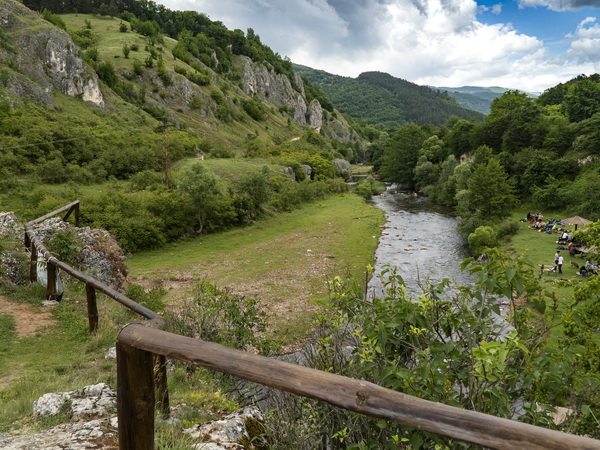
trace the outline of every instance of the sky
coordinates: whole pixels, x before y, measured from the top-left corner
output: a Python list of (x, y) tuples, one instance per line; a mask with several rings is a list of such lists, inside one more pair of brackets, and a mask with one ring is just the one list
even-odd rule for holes
[(533, 92), (539, 92), (580, 75), (600, 72), (600, 0), (157, 0), (170, 10), (192, 10), (206, 14), (212, 21), (220, 21), (229, 29), (254, 30), (265, 44), (283, 57), (288, 56), (292, 62), (342, 76), (355, 77), (365, 71), (380, 71), (422, 85), (445, 87), (474, 86), (496, 86)]

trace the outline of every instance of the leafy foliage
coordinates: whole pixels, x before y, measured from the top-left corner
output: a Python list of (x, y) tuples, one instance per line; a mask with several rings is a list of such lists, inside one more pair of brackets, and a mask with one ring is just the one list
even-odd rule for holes
[(260, 310), (257, 300), (233, 294), (227, 290), (222, 290), (207, 282), (199, 282), (194, 289), (193, 299), (187, 301), (183, 308), (177, 312), (171, 313), (167, 312), (167, 318), (169, 329), (180, 334), (240, 349), (246, 349), (252, 347), (265, 351), (270, 347), (267, 340), (260, 337), (266, 329), (266, 313)]
[[(569, 388), (576, 351), (574, 347), (554, 347), (547, 339), (547, 326), (561, 320), (556, 310), (546, 306), (549, 301), (535, 277), (529, 262), (492, 252), (486, 263), (477, 263), (472, 259), (466, 260), (462, 267), (477, 278), (472, 286), (453, 286), (449, 280), (425, 286), (421, 295), (411, 298), (406, 295), (402, 278), (391, 267), (382, 274), (385, 295), (371, 300), (362, 298), (353, 285), (337, 278), (331, 282), (330, 310), (318, 318), (318, 342), (305, 354), (309, 363), (323, 370), (369, 381), (406, 394), (465, 408), (555, 428), (547, 414), (553, 410), (551, 402), (575, 406), (565, 393)], [(320, 441), (347, 448), (398, 448), (399, 443), (416, 448), (460, 448), (462, 444), (413, 429), (373, 419), (303, 400), (297, 400), (277, 414), (270, 426), (277, 439), (287, 431), (288, 439), (300, 448), (313, 448)], [(499, 315), (498, 299), (510, 299), (511, 310), (507, 317), (513, 327), (509, 327)], [(568, 425), (590, 423), (583, 407), (579, 407)], [(525, 298), (525, 305), (517, 304), (516, 300)]]

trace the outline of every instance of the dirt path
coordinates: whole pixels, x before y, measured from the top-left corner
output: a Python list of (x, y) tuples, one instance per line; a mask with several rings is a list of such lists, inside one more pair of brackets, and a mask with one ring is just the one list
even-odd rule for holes
[(0, 295), (0, 314), (10, 315), (14, 318), (16, 327), (16, 333), (18, 338), (29, 337), (34, 336), (38, 329), (55, 323), (56, 321), (50, 310), (28, 304), (11, 302)]

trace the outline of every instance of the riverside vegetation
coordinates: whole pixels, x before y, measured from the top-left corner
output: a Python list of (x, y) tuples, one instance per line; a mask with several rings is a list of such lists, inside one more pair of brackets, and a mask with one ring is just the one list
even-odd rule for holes
[[(1, 205), (29, 220), (77, 198), (82, 201), (82, 223), (108, 229), (130, 253), (134, 280), (127, 295), (168, 316), (177, 331), (267, 353), (299, 340), (311, 328), (307, 310), (315, 316), (313, 365), (427, 398), (599, 438), (597, 299), (600, 288), (595, 277), (553, 290), (516, 248), (515, 256), (488, 249), (522, 230), (508, 220), (519, 201), (541, 209), (598, 218), (598, 75), (583, 76), (551, 89), (536, 100), (512, 90), (493, 102), (490, 115), (480, 122), (449, 117), (442, 125), (411, 125), (398, 129), (363, 125), (339, 114), (318, 86), (304, 81), (304, 103), (323, 106), (311, 112), (276, 101), (272, 95), (246, 93), (243, 74), (263, 63), (281, 83), (302, 91), (288, 61), (268, 49), (253, 30), (232, 32), (201, 14), (172, 12), (151, 2), (123, 2), (124, 10), (85, 1), (76, 15), (61, 2), (45, 2), (44, 21), (14, 1), (1, 0), (3, 8), (19, 19), (0, 29)], [(465, 268), (478, 276), (477, 284), (449, 289), (449, 282), (426, 287), (418, 299), (405, 296), (400, 275), (390, 268), (387, 272), (385, 298), (364, 301), (364, 268), (371, 260), (382, 216), (348, 191), (333, 160), (355, 162), (372, 160), (379, 177), (456, 207), (462, 218), (460, 228), (475, 252), (489, 255), (487, 261), (465, 261)], [(114, 384), (114, 365), (101, 358), (120, 326), (134, 318), (125, 311), (101, 299), (100, 334), (87, 336), (82, 288), (68, 285), (68, 297), (53, 312), (57, 322), (33, 337), (17, 338), (14, 318), (0, 314), (2, 431), (50, 426), (27, 417), (33, 399), (48, 391), (69, 390), (102, 380)], [(272, 411), (262, 441), (266, 447), (458, 447), (458, 443), (340, 411), (306, 400), (290, 399)], [(69, 31), (73, 42), (64, 46), (81, 49), (90, 84), (97, 76), (106, 110), (55, 90), (47, 97), (36, 83), (52, 84), (53, 69), (33, 70), (20, 48), (29, 32), (57, 33), (55, 26)], [(181, 417), (188, 425), (236, 408), (235, 402), (225, 397), (222, 385), (205, 371), (188, 372), (178, 365), (170, 379), (173, 403), (186, 403)], [(44, 294), (40, 287), (4, 287), (5, 294), (15, 301), (37, 305)], [(492, 318), (501, 297), (509, 300), (514, 331), (504, 332)], [(179, 429), (159, 429), (158, 448), (186, 447)], [(569, 407), (574, 412), (558, 426), (548, 416), (555, 406)], [(191, 316), (177, 315), (176, 301), (186, 298)], [(365, 197), (378, 188), (372, 178), (359, 189)], [(585, 236), (589, 243), (599, 243), (596, 223)], [(320, 133), (305, 126), (322, 114)], [(274, 283), (288, 270), (294, 280)], [(298, 306), (285, 303), (290, 297), (302, 299)], [(2, 241), (3, 251), (15, 243)], [(254, 294), (268, 292), (264, 301)], [(275, 311), (279, 321), (266, 318)], [(189, 99), (179, 94), (189, 88)]]

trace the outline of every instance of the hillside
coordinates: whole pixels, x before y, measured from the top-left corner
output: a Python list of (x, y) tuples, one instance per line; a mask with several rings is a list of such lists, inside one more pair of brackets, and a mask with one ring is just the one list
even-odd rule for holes
[[(191, 234), (212, 232), (250, 223), (271, 211), (288, 211), (313, 198), (346, 189), (340, 176), (350, 163), (364, 158), (365, 145), (319, 89), (294, 74), (289, 63), (275, 54), (251, 33), (241, 36), (197, 13), (186, 15), (188, 31), (180, 33), (181, 41), (169, 37), (155, 21), (141, 21), (128, 11), (119, 13), (120, 19), (106, 14), (70, 14), (36, 13), (15, 0), (0, 0), (4, 20), (0, 32), (0, 149), (0, 209), (13, 211), (25, 220), (79, 198), (89, 206), (83, 223), (110, 230), (127, 252), (157, 247)], [(190, 186), (199, 179), (211, 188), (210, 208), (203, 207), (207, 200)], [(197, 162), (223, 160), (219, 174)], [(240, 47), (233, 51), (232, 42)]]
[(366, 72), (355, 78), (343, 77), (312, 69), (304, 66), (294, 65), (295, 70), (311, 82), (320, 86), (340, 111), (368, 124), (389, 128), (395, 128), (412, 123), (422, 125), (427, 123), (438, 125), (445, 123), (451, 115), (468, 120), (472, 119), (481, 120), (483, 115), (474, 111), (468, 110), (462, 107), (448, 94), (428, 87), (422, 86), (379, 72)]
[[(218, 44), (214, 43), (216, 63), (192, 51), (204, 35), (199, 34), (183, 43), (161, 34), (152, 37), (134, 17), (131, 24), (115, 17), (79, 14), (57, 16), (46, 13), (47, 21), (15, 1), (4, 0), (0, 3), (7, 17), (1, 30), (0, 65), (2, 75), (0, 94), (5, 118), (0, 134), (2, 147), (32, 146), (35, 141), (52, 142), (44, 151), (26, 151), (29, 160), (32, 153), (40, 153), (30, 162), (37, 163), (56, 151), (67, 157), (65, 162), (83, 166), (103, 151), (95, 148), (113, 140), (139, 139), (132, 147), (160, 145), (163, 130), (156, 127), (167, 121), (174, 147), (180, 147), (174, 158), (193, 155), (200, 149), (205, 153), (240, 155), (244, 151), (249, 135), (262, 136), (268, 141), (276, 143), (297, 137), (309, 128), (324, 136), (345, 142), (356, 141), (356, 135), (335, 111), (323, 111), (318, 100), (306, 96), (302, 80), (288, 76), (268, 63), (256, 62), (242, 54), (223, 54)], [(61, 140), (91, 138), (82, 142), (85, 156), (72, 157)], [(128, 174), (116, 173), (109, 163), (107, 174), (121, 178)], [(60, 130), (49, 129), (53, 120), (64, 124)], [(102, 129), (102, 143), (95, 138), (98, 129)]]

